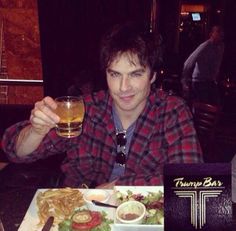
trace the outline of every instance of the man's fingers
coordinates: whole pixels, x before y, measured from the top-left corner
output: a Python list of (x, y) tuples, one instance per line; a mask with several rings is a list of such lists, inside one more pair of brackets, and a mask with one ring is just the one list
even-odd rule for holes
[(34, 116), (32, 117), (36, 117), (48, 124), (54, 124), (58, 123), (60, 119), (55, 113), (53, 110), (56, 108), (56, 104), (51, 97), (47, 97), (40, 101), (35, 104), (35, 108), (33, 109), (31, 113)]

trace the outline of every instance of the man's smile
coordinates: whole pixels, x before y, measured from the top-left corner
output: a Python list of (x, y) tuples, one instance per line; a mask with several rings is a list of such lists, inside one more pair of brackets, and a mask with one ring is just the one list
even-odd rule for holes
[(134, 97), (136, 95), (133, 94), (131, 95), (119, 96), (119, 99), (122, 101), (127, 102), (131, 101)]

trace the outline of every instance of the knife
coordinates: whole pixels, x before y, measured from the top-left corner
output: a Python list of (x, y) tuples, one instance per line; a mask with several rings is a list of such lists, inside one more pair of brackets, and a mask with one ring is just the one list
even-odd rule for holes
[(43, 227), (41, 231), (50, 231), (50, 230), (52, 226), (54, 221), (54, 217), (52, 216), (50, 216), (47, 220)]
[(117, 208), (118, 206), (105, 203), (99, 202), (101, 201), (92, 200), (93, 203), (98, 206), (108, 207)]

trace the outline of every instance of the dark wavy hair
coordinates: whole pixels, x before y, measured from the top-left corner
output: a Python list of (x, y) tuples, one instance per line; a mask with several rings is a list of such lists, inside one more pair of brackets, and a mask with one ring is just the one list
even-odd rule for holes
[(137, 24), (132, 22), (128, 22), (128, 23), (116, 25), (102, 37), (100, 49), (100, 64), (103, 71), (111, 64), (116, 57), (124, 53), (128, 53), (132, 55), (137, 55), (142, 66), (150, 66), (151, 71), (155, 71), (159, 65), (162, 58), (160, 50), (160, 42), (158, 36), (149, 32), (141, 27)]

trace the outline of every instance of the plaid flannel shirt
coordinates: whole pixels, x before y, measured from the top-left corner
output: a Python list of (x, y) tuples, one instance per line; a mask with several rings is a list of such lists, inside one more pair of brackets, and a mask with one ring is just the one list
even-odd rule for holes
[[(173, 96), (169, 96), (161, 91), (151, 92), (145, 107), (142, 113), (138, 118), (131, 143), (124, 176), (120, 177), (116, 184), (121, 185), (163, 185), (163, 167), (165, 163), (197, 163), (202, 162), (202, 155), (201, 150), (194, 127), (191, 113), (185, 103), (181, 98)], [(64, 186), (79, 187), (82, 183), (89, 185), (97, 185), (108, 182), (115, 162), (117, 143), (116, 145), (115, 129), (112, 114), (112, 99), (106, 91), (102, 91), (85, 97), (86, 111), (83, 126), (83, 132), (79, 137), (68, 139), (57, 136), (54, 128), (49, 132), (36, 150), (31, 154), (26, 157), (17, 157), (15, 153), (15, 147), (16, 139), (21, 129), (27, 125), (30, 121), (23, 121), (16, 124), (7, 129), (3, 138), (3, 148), (13, 162), (31, 162), (38, 159), (63, 152), (67, 153), (66, 157), (62, 164), (61, 168), (65, 175)]]

